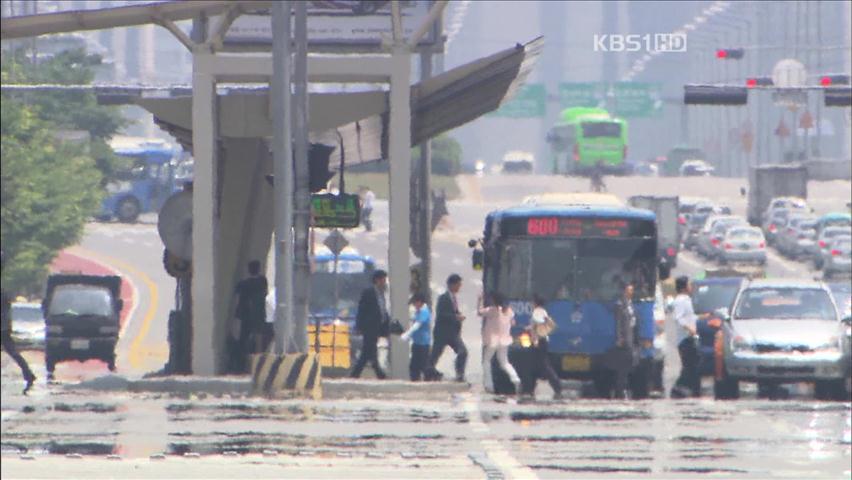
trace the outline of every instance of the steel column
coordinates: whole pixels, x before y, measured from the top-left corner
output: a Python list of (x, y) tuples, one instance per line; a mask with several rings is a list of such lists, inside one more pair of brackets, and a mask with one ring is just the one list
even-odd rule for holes
[(274, 192), (273, 196), (275, 228), (275, 285), (276, 297), (275, 320), (275, 352), (280, 354), (285, 352), (292, 337), (293, 281), (293, 248), (292, 233), (293, 211), (293, 168), (291, 142), (291, 69), (290, 52), (291, 24), (290, 20), (291, 4), (288, 0), (272, 3), (273, 50), (273, 73), (271, 83), (273, 130)]
[[(388, 255), (391, 316), (406, 325), (408, 320), (408, 302), (410, 282), (409, 259), (409, 240), (410, 202), (409, 191), (411, 171), (410, 145), (411, 140), (410, 75), (411, 55), (410, 50), (403, 44), (393, 45), (392, 70), (390, 85), (390, 123), (389, 146), (390, 162), (389, 241)], [(402, 379), (407, 378), (408, 371), (409, 345), (396, 336), (390, 336), (390, 374), (393, 378)]]
[(219, 357), (215, 338), (216, 312), (217, 249), (216, 244), (218, 240), (217, 211), (217, 130), (216, 89), (215, 77), (198, 66), (213, 55), (199, 48), (194, 52), (193, 95), (192, 113), (193, 117), (193, 154), (195, 161), (195, 168), (193, 184), (193, 248), (192, 299), (193, 324), (192, 335), (192, 370), (195, 375), (215, 375), (218, 371), (216, 361)]

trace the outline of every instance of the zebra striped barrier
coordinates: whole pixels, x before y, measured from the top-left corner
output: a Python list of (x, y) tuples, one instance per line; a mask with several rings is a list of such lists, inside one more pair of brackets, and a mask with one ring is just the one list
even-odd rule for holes
[(295, 392), (296, 394), (305, 395), (317, 400), (322, 397), (321, 380), (321, 374), (322, 368), (316, 353), (303, 353), (279, 355), (265, 353), (251, 356), (252, 387), (254, 395), (264, 395), (268, 397), (276, 397), (287, 391)]

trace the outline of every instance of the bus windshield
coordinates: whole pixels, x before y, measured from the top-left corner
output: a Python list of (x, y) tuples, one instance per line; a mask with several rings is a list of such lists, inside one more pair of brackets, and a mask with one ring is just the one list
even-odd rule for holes
[(595, 238), (561, 239), (514, 239), (502, 242), (499, 248), (499, 263), (492, 289), (501, 292), (511, 298), (528, 298), (537, 293), (548, 299), (583, 301), (610, 301), (616, 298), (623, 284), (632, 283), (636, 290), (636, 298), (652, 298), (654, 291), (656, 256), (656, 242), (652, 239), (629, 238), (625, 239), (607, 239)]
[(581, 124), (583, 138), (610, 137), (620, 138), (621, 134), (621, 125), (616, 122), (585, 122)]

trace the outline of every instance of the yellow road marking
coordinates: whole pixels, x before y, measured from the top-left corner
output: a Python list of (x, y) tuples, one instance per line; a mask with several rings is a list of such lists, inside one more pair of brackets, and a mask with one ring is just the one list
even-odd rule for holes
[[(142, 349), (142, 343), (149, 331), (157, 309), (159, 298), (158, 288), (148, 275), (129, 264), (113, 257), (96, 253), (81, 247), (74, 247), (75, 250), (86, 256), (96, 259), (100, 259), (106, 263), (125, 271), (138, 278), (144, 282), (150, 293), (150, 300), (141, 325), (138, 332), (131, 342), (130, 349), (128, 356), (131, 366), (135, 369), (141, 368), (144, 361), (144, 357), (151, 356), (147, 349)], [(137, 298), (137, 302), (141, 300)]]

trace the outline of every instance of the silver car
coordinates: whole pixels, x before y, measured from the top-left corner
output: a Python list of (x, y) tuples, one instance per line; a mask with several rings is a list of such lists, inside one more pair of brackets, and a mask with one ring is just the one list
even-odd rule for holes
[(765, 266), (767, 260), (766, 249), (766, 242), (762, 232), (759, 228), (753, 227), (733, 226), (728, 229), (722, 242), (722, 247), (719, 251), (718, 258), (721, 263), (757, 263)]
[(852, 271), (852, 257), (849, 256), (852, 254), (852, 238), (843, 236), (834, 238), (829, 245), (828, 253), (823, 261), (823, 272), (824, 278), (831, 278), (837, 275), (849, 276)]
[(783, 254), (792, 258), (796, 258), (804, 254), (808, 251), (813, 251), (816, 246), (816, 232), (815, 230), (817, 218), (809, 215), (800, 215), (791, 215), (784, 229), (779, 231), (776, 237), (776, 248)]
[(827, 227), (822, 230), (817, 239), (817, 247), (818, 249), (813, 259), (815, 268), (822, 269), (826, 258), (830, 255), (830, 245), (833, 239), (837, 237), (848, 237), (852, 236), (852, 230), (848, 227)]
[(846, 325), (851, 319), (841, 318), (828, 286), (820, 282), (804, 280), (768, 280), (762, 279), (743, 283), (730, 312), (722, 312), (725, 319), (717, 339), (717, 351), (722, 351), (722, 361), (716, 364), (714, 391), (716, 398), (723, 399), (737, 398), (739, 394), (739, 382), (758, 382), (762, 390), (781, 383), (814, 382), (817, 398), (845, 399), (847, 367), (850, 361), (850, 344), (846, 334)]
[(16, 302), (11, 304), (12, 336), (19, 348), (24, 349), (43, 349), (45, 341), (45, 323), (42, 312), (42, 308), (40, 303)]
[(699, 235), (698, 240), (698, 252), (709, 258), (714, 258), (718, 252), (718, 250), (721, 246), (721, 242), (724, 237), (725, 228), (736, 225), (747, 225), (745, 219), (739, 216), (725, 215), (715, 215), (708, 218), (703, 229)]

